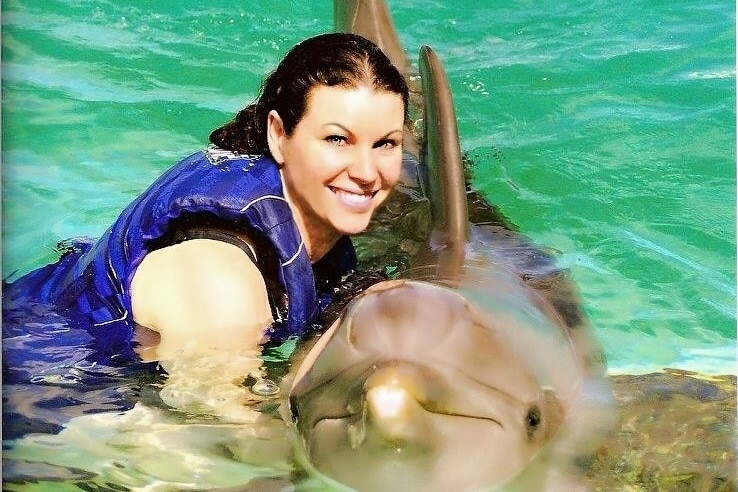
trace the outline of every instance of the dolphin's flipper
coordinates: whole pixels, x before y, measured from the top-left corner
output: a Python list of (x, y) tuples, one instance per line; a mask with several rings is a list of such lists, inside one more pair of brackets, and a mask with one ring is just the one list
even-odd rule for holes
[(425, 126), (423, 161), (426, 171), (425, 189), (430, 202), (432, 227), (430, 245), (432, 249), (443, 249), (438, 259), (439, 265), (439, 275), (452, 279), (464, 263), (464, 251), (469, 238), (469, 227), (465, 181), (453, 99), (444, 68), (435, 52), (428, 46), (423, 46), (420, 51), (419, 66), (422, 83), (425, 112)]
[(408, 65), (407, 58), (398, 36), (389, 10), (384, 0), (334, 0), (334, 27), (336, 32), (348, 32), (360, 35), (372, 41), (380, 47), (402, 74), (407, 75)]

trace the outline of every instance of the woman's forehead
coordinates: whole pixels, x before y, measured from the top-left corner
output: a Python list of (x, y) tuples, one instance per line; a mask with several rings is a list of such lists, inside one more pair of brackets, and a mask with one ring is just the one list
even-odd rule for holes
[(303, 118), (324, 122), (359, 121), (374, 118), (380, 119), (391, 126), (396, 124), (394, 120), (398, 120), (401, 125), (404, 119), (404, 103), (401, 95), (362, 84), (358, 86), (333, 86), (319, 85), (312, 88), (308, 95), (305, 114)]
[(336, 102), (354, 103), (361, 99), (370, 98), (380, 100), (392, 101), (397, 104), (404, 110), (404, 103), (402, 95), (389, 91), (383, 89), (379, 89), (367, 84), (363, 84), (356, 85), (341, 85), (331, 86), (319, 84), (310, 89), (306, 98), (306, 107), (308, 111), (314, 106), (327, 103)]

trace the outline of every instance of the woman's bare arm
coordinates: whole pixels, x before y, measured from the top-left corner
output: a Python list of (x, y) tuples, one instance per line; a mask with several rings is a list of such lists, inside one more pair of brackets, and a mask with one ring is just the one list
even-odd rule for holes
[(262, 274), (246, 253), (236, 246), (225, 242), (208, 239), (194, 239), (151, 252), (146, 256), (134, 275), (131, 287), (133, 314), (135, 323), (159, 333), (160, 339), (155, 355), (149, 350), (141, 354), (144, 359), (165, 360), (183, 355), (196, 356), (219, 351), (255, 353), (264, 331), (273, 321), (265, 284)]

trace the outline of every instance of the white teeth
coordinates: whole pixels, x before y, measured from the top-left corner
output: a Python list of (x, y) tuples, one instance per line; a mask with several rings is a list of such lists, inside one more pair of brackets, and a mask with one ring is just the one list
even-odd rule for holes
[(343, 190), (337, 190), (336, 192), (343, 201), (354, 204), (362, 204), (367, 202), (371, 200), (372, 196), (373, 195), (351, 193)]
[(341, 203), (350, 208), (358, 212), (364, 212), (370, 208), (372, 204), (372, 199), (376, 193), (356, 193), (341, 189), (331, 188)]

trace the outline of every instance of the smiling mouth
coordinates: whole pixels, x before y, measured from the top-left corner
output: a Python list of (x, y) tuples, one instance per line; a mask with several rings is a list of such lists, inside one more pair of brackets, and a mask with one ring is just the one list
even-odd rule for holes
[(379, 190), (367, 193), (363, 192), (358, 193), (334, 187), (329, 187), (329, 188), (343, 205), (351, 209), (359, 211), (363, 211), (367, 209), (371, 206), (372, 200)]

